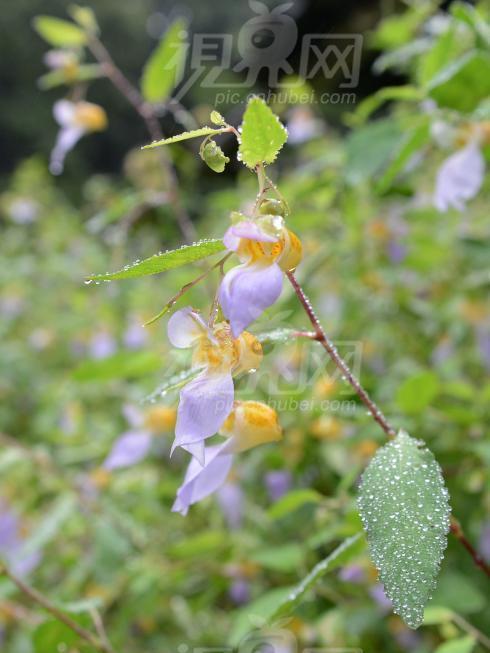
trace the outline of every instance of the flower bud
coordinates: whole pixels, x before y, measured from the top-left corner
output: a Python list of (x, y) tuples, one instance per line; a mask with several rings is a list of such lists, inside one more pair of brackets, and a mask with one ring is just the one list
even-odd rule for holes
[(245, 330), (234, 342), (237, 356), (237, 364), (233, 371), (233, 375), (255, 371), (259, 366), (263, 357), (263, 352), (261, 344), (255, 336)]
[(83, 101), (76, 104), (74, 119), (74, 123), (82, 127), (88, 132), (101, 131), (105, 129), (107, 125), (107, 116), (104, 109), (101, 106)]
[(238, 453), (262, 444), (282, 440), (282, 429), (279, 423), (276, 411), (262, 402), (252, 401), (237, 401), (233, 410), (225, 421), (220, 430), (221, 435), (230, 436), (228, 453)]
[(302, 259), (303, 250), (302, 249), (302, 244), (300, 240), (292, 231), (285, 229), (284, 232), (283, 248), (282, 253), (277, 262), (280, 268), (284, 271), (292, 271), (298, 266)]
[(284, 204), (282, 201), (275, 199), (269, 199), (261, 203), (259, 211), (261, 215), (276, 215), (283, 216), (285, 213), (285, 209)]

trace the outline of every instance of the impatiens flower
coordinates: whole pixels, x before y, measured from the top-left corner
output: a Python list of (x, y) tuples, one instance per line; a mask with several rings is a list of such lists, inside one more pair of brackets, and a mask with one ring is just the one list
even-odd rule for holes
[(279, 424), (276, 412), (264, 403), (253, 401), (236, 402), (234, 409), (221, 429), (220, 434), (227, 436), (227, 440), (221, 444), (208, 447), (205, 453), (205, 463), (202, 467), (197, 459), (193, 458), (187, 470), (183, 483), (179, 489), (172, 510), (185, 515), (191, 505), (215, 492), (224, 484), (231, 469), (234, 454), (268, 442), (277, 441), (282, 438), (282, 430)]
[(63, 171), (65, 156), (85, 134), (105, 130), (107, 123), (107, 117), (103, 108), (98, 105), (84, 101), (74, 102), (64, 99), (56, 102), (53, 108), (53, 113), (56, 120), (60, 126), (60, 130), (54, 147), (51, 154), (50, 167), (52, 174), (59, 174)]
[(485, 162), (478, 144), (473, 140), (462, 149), (447, 158), (438, 171), (434, 199), (434, 205), (439, 211), (444, 212), (451, 208), (463, 211), (467, 201), (475, 197), (482, 186), (485, 170)]
[(196, 457), (200, 463), (204, 465), (204, 440), (216, 434), (222, 426), (232, 409), (234, 397), (233, 375), (254, 370), (258, 367), (262, 358), (262, 347), (254, 336), (245, 332), (237, 339), (232, 338), (229, 325), (222, 323), (217, 324), (211, 329), (197, 312), (188, 307), (174, 313), (168, 324), (168, 337), (173, 346), (180, 348), (194, 347), (193, 364), (195, 368), (203, 368), (201, 372), (181, 390), (172, 452), (178, 445)]
[(219, 300), (225, 317), (229, 320), (233, 336), (237, 338), (244, 330), (278, 299), (282, 289), (284, 273), (295, 268), (299, 264), (302, 254), (301, 243), (295, 234), (287, 229), (280, 215), (263, 215), (256, 220), (242, 220), (231, 226), (225, 234), (223, 241), (228, 250), (237, 254), (242, 264), (231, 269), (224, 277), (219, 290)]

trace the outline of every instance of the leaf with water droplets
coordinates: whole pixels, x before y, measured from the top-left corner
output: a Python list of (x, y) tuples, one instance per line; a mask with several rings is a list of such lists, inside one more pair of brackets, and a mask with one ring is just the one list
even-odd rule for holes
[(400, 431), (396, 438), (378, 451), (362, 476), (358, 502), (360, 513), (366, 531), (371, 556), (378, 570), (386, 593), (393, 603), (394, 609), (411, 628), (417, 628), (423, 621), (425, 606), (436, 584), (436, 579), (446, 546), (450, 511), (447, 493), (440, 468), (433, 455), (422, 441), (411, 438), (406, 432)]
[(365, 539), (361, 537), (362, 533), (358, 533), (343, 542), (326, 557), (317, 564), (311, 571), (287, 596), (277, 607), (269, 620), (271, 622), (279, 618), (290, 614), (299, 604), (307, 592), (313, 588), (326, 574), (349, 562), (360, 553), (365, 546)]
[(273, 343), (284, 343), (296, 338), (297, 331), (293, 329), (283, 328), (279, 328), (270, 331), (257, 334), (257, 338), (262, 344)]
[(249, 102), (244, 114), (241, 130), (241, 140), (239, 150), (239, 158), (247, 167), (254, 168), (260, 163), (269, 164), (274, 161), (287, 139), (287, 131), (278, 118), (260, 97), (252, 97)]
[(201, 137), (220, 134), (227, 130), (224, 128), (215, 128), (204, 126), (204, 127), (189, 131), (183, 132), (175, 136), (156, 141), (142, 147), (141, 149), (152, 149), (160, 146), (191, 139)]
[(121, 270), (111, 273), (91, 275), (87, 277), (87, 282), (93, 281), (97, 282), (139, 277), (143, 276), (156, 274), (185, 265), (185, 264), (197, 261), (219, 252), (223, 251), (225, 247), (222, 241), (217, 239), (208, 239), (189, 245), (183, 246), (178, 249), (158, 253), (149, 258), (134, 263), (126, 266)]

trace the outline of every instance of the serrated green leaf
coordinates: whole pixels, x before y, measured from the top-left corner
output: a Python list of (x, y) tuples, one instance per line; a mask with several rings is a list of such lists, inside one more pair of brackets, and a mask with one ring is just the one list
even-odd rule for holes
[(428, 84), (429, 95), (436, 101), (439, 106), (458, 110), (464, 112), (474, 111), (479, 102), (490, 96), (490, 76), (487, 72), (490, 68), (490, 55), (484, 52), (473, 51), (458, 59), (439, 72)]
[(201, 128), (184, 132), (175, 136), (156, 141), (142, 147), (142, 149), (150, 149), (161, 146), (195, 138), (223, 133), (224, 128), (214, 128), (206, 126)]
[(417, 628), (423, 621), (425, 606), (436, 584), (436, 579), (446, 545), (450, 511), (448, 503), (448, 493), (445, 487), (440, 468), (432, 454), (421, 441), (411, 437), (401, 430), (395, 439), (379, 449), (363, 474), (358, 499), (359, 510), (367, 536), (371, 556), (378, 570), (387, 595), (393, 603), (394, 609), (411, 628)]
[(289, 614), (297, 607), (305, 595), (328, 573), (347, 563), (360, 553), (365, 546), (365, 542), (362, 533), (358, 533), (346, 540), (324, 559), (319, 562), (312, 570), (287, 596), (276, 608), (274, 612), (270, 617), (270, 621), (272, 621)]
[(255, 97), (250, 99), (244, 114), (241, 129), (241, 140), (239, 150), (239, 159), (250, 168), (254, 168), (259, 164), (270, 164), (276, 159), (277, 155), (287, 140), (287, 131), (278, 118), (261, 98)]
[(210, 119), (213, 124), (223, 126), (226, 124), (225, 118), (217, 111), (213, 110), (210, 115)]
[(141, 89), (144, 99), (150, 102), (161, 102), (167, 99), (171, 92), (182, 79), (186, 52), (186, 41), (187, 35), (185, 22), (177, 19), (168, 29), (147, 62), (144, 68), (141, 83)]
[(73, 46), (79, 46), (85, 44), (86, 40), (86, 34), (81, 28), (70, 22), (60, 19), (54, 17), (41, 15), (33, 18), (33, 26), (40, 36), (51, 45), (56, 47)]
[(197, 261), (219, 252), (223, 251), (225, 247), (222, 241), (217, 239), (213, 240), (212, 239), (198, 242), (191, 245), (187, 245), (175, 250), (171, 250), (156, 254), (151, 257), (126, 266), (121, 270), (112, 273), (98, 274), (88, 276), (86, 281), (106, 281), (139, 277), (156, 274), (185, 265), (185, 264)]

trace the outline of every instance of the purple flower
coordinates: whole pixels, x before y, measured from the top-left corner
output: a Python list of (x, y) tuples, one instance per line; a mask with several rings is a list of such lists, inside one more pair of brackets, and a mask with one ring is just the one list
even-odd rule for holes
[[(233, 411), (222, 426), (220, 433), (227, 437), (224, 443), (206, 448), (202, 453), (203, 465), (193, 451), (190, 451), (193, 456), (186, 473), (183, 483), (178, 490), (172, 511), (185, 515), (191, 505), (210, 495), (222, 487), (225, 482), (232, 465), (234, 454), (241, 452), (261, 444), (279, 440), (282, 436), (282, 431), (275, 411), (264, 403), (252, 401), (237, 402)], [(240, 503), (239, 497), (235, 494), (234, 499)]]
[(355, 583), (362, 583), (365, 578), (364, 570), (360, 565), (352, 564), (341, 568), (339, 572), (339, 577), (342, 581), (346, 582)]
[(152, 437), (150, 433), (141, 431), (129, 431), (120, 436), (115, 442), (110, 452), (103, 465), (104, 468), (110, 470), (134, 465), (143, 460), (149, 451), (152, 443)]
[(178, 512), (185, 516), (190, 506), (215, 492), (225, 481), (232, 466), (233, 458), (232, 454), (223, 454), (223, 445), (218, 445), (207, 448), (206, 452), (204, 465), (201, 465), (197, 458), (193, 457), (187, 470), (183, 483), (178, 490), (176, 499), (172, 507), (172, 512)]
[(368, 590), (370, 595), (383, 613), (389, 613), (392, 609), (392, 604), (391, 600), (387, 596), (383, 586), (381, 583), (377, 583)]
[(26, 576), (37, 567), (41, 559), (41, 555), (39, 551), (29, 551), (25, 549), (23, 539), (20, 534), (21, 529), (21, 525), (18, 517), (4, 505), (0, 505), (0, 556), (4, 558), (10, 569), (13, 573), (21, 577)]
[(289, 491), (292, 481), (291, 473), (287, 470), (278, 470), (276, 471), (271, 471), (266, 473), (265, 478), (265, 484), (271, 500), (276, 501)]
[(109, 357), (116, 352), (116, 343), (112, 335), (105, 331), (98, 331), (93, 336), (90, 343), (89, 351), (92, 358), (96, 360), (101, 360)]
[(244, 579), (239, 578), (234, 581), (231, 585), (228, 592), (231, 599), (235, 605), (242, 605), (248, 603), (250, 599), (250, 586), (248, 582)]
[(232, 334), (236, 338), (269, 307), (276, 302), (281, 294), (284, 272), (295, 267), (301, 259), (301, 244), (298, 238), (285, 228), (283, 218), (277, 215), (261, 216), (257, 221), (243, 220), (229, 227), (224, 236), (223, 241), (228, 250), (237, 254), (242, 262), (239, 266), (232, 268), (224, 277), (219, 290), (219, 299), (224, 315), (230, 322)]
[(181, 390), (172, 453), (178, 445), (189, 452), (204, 465), (204, 440), (216, 434), (232, 410), (234, 398), (233, 374), (257, 368), (262, 358), (261, 344), (250, 334), (243, 333), (237, 341), (231, 337), (229, 325), (223, 323), (217, 324), (211, 329), (197, 312), (188, 307), (174, 313), (168, 324), (168, 336), (173, 346), (180, 348), (194, 347), (193, 361), (196, 368), (203, 367), (202, 371)]
[(143, 347), (147, 339), (147, 332), (141, 324), (137, 320), (132, 320), (125, 332), (123, 336), (123, 341), (125, 346), (129, 349), (134, 350)]
[(230, 530), (235, 530), (241, 527), (243, 516), (243, 510), (244, 496), (241, 488), (237, 483), (227, 482), (218, 490), (217, 499), (226, 521)]
[(482, 186), (485, 170), (485, 162), (477, 142), (471, 142), (462, 149), (447, 158), (438, 171), (434, 199), (434, 205), (439, 211), (444, 212), (451, 208), (463, 211), (467, 201), (475, 197)]

